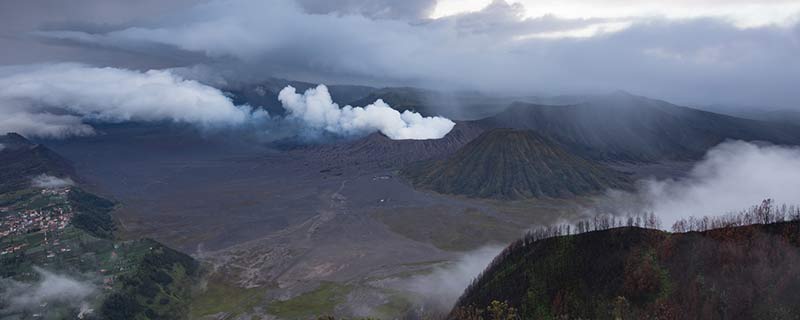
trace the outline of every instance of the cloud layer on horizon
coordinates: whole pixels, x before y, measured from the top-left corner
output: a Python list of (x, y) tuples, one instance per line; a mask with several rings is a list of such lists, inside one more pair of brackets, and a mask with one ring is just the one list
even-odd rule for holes
[(182, 79), (168, 71), (154, 70), (143, 72), (114, 68), (99, 68), (76, 64), (52, 64), (0, 67), (0, 111), (4, 116), (0, 121), (0, 132), (17, 132), (27, 136), (59, 138), (94, 134), (94, 129), (84, 121), (105, 122), (146, 121), (170, 121), (195, 124), (206, 127), (242, 124), (253, 117), (264, 116), (262, 112), (255, 112), (248, 106), (236, 106), (219, 90), (191, 80)]
[[(195, 6), (185, 11), (129, 26), (100, 32), (77, 27), (45, 30), (37, 33), (40, 37), (91, 47), (168, 56), (181, 52), (206, 56), (205, 64), (243, 76), (258, 74), (312, 78), (325, 81), (401, 84), (522, 93), (584, 93), (624, 89), (640, 94), (674, 100), (681, 103), (731, 103), (793, 107), (800, 104), (800, 94), (793, 88), (800, 78), (800, 23), (741, 28), (722, 18), (671, 19), (655, 17), (639, 18), (560, 18), (553, 16), (527, 17), (523, 7), (498, 1), (480, 11), (433, 19), (407, 18), (415, 14), (401, 14), (391, 19), (382, 18), (362, 0), (338, 10), (283, 0), (267, 3), (251, 0), (217, 0)], [(425, 12), (430, 4), (422, 3), (410, 12)], [(590, 36), (568, 36), (587, 30)], [(395, 7), (375, 4), (388, 12)]]
[[(204, 129), (226, 127), (232, 128), (248, 123), (258, 130), (268, 131), (281, 126), (280, 121), (290, 120), (295, 134), (311, 136), (320, 131), (342, 136), (357, 136), (379, 131), (392, 139), (440, 139), (453, 128), (455, 122), (439, 117), (425, 117), (410, 111), (399, 113), (381, 100), (363, 107), (340, 106), (334, 102), (324, 84), (299, 95), (291, 85), (280, 92), (279, 99), (287, 111), (287, 118), (270, 118), (266, 111), (246, 105), (238, 106), (219, 89), (191, 80), (186, 80), (169, 70), (152, 70), (144, 72), (115, 68), (102, 68), (65, 63), (4, 67), (0, 67), (0, 111), (4, 116), (0, 121), (0, 132), (17, 132), (29, 137), (58, 138), (92, 135), (96, 133), (90, 123), (102, 123), (167, 121), (192, 124)], [(45, 184), (47, 179), (39, 179)]]

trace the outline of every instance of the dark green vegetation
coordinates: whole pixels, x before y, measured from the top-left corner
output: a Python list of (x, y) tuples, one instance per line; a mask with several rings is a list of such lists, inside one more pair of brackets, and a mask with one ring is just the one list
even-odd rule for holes
[(111, 239), (116, 228), (115, 223), (110, 213), (115, 207), (114, 202), (99, 197), (79, 189), (75, 188), (68, 193), (68, 197), (76, 213), (71, 223), (76, 227), (81, 229), (96, 237), (100, 238)]
[(484, 133), (463, 147), (456, 153), (444, 160), (427, 162), (410, 166), (402, 172), (416, 187), (433, 190), (441, 193), (465, 195), (471, 197), (508, 199), (517, 199), (535, 197), (564, 197), (594, 193), (610, 188), (625, 188), (629, 183), (623, 174), (569, 153), (548, 139), (528, 130), (495, 129)]
[(114, 291), (105, 299), (100, 309), (99, 319), (182, 319), (188, 317), (192, 285), (198, 274), (199, 265), (195, 260), (184, 254), (164, 246), (152, 240), (147, 239), (138, 241), (136, 245), (142, 249), (142, 255), (129, 267), (131, 271), (120, 275)]
[(0, 152), (0, 193), (4, 193), (27, 188), (31, 183), (31, 178), (43, 174), (64, 178), (75, 176), (74, 171), (68, 161), (49, 149), (42, 145), (33, 143), (21, 136), (15, 133), (9, 133), (5, 135), (0, 135), (0, 143), (4, 146)]
[(744, 119), (678, 106), (662, 101), (620, 93), (589, 99), (587, 103), (565, 106), (551, 106), (517, 103), (498, 115), (479, 121), (482, 125), (492, 128), (506, 128), (531, 129), (561, 144), (573, 153), (595, 160), (628, 161), (696, 160), (703, 156), (708, 149), (728, 139), (751, 141), (760, 140), (779, 144), (800, 145), (800, 127), (791, 125)]
[[(199, 275), (199, 265), (193, 258), (148, 239), (117, 242), (115, 235), (117, 227), (111, 213), (116, 203), (85, 191), (76, 186), (62, 186), (52, 189), (44, 189), (31, 186), (31, 177), (42, 174), (74, 178), (73, 168), (58, 155), (41, 145), (36, 145), (15, 134), (0, 136), (4, 148), (0, 153), (0, 220), (11, 233), (0, 238), (0, 279), (0, 284), (34, 284), (43, 281), (44, 274), (40, 270), (67, 278), (92, 292), (82, 302), (44, 295), (29, 299), (41, 299), (24, 305), (14, 305), (13, 298), (5, 291), (14, 289), (0, 286), (0, 317), (18, 319), (43, 317), (47, 319), (75, 318), (82, 309), (93, 309), (83, 319), (187, 319), (192, 287)], [(26, 227), (20, 231), (8, 228), (27, 220), (33, 221), (33, 227)]]
[(452, 318), (470, 318), (464, 310), (485, 309), (494, 301), (504, 301), (526, 319), (795, 319), (800, 312), (800, 297), (796, 294), (800, 288), (800, 222), (780, 222), (766, 225), (754, 225), (675, 234), (655, 230), (627, 227), (545, 239), (525, 244), (516, 242), (499, 258), (468, 288), (458, 303)]
[[(23, 249), (3, 256), (0, 260), (0, 277), (25, 282), (34, 282), (39, 280), (34, 267), (78, 278), (88, 278), (87, 285), (102, 293), (86, 301), (96, 311), (88, 316), (93, 319), (186, 319), (192, 284), (198, 277), (198, 263), (190, 257), (166, 247), (152, 240), (113, 241), (114, 224), (109, 213), (111, 202), (75, 188), (64, 198), (36, 193), (7, 193), (0, 196), (2, 200), (16, 199), (15, 207), (23, 210), (36, 208), (42, 203), (58, 207), (73, 207), (77, 210), (72, 223), (64, 229), (46, 233), (42, 231), (4, 237), (0, 241), (0, 249), (23, 245)], [(61, 314), (78, 314), (77, 306), (50, 302), (49, 306), (38, 312), (49, 314), (57, 311)], [(32, 314), (30, 310), (25, 313), (12, 315), (24, 318)]]

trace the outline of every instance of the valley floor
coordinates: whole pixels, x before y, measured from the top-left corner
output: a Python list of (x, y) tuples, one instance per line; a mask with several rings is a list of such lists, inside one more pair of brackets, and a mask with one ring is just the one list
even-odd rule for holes
[[(580, 217), (584, 207), (592, 204), (589, 198), (534, 200), (507, 202), (468, 199), (417, 191), (399, 176), (396, 169), (376, 163), (331, 163), (303, 150), (281, 151), (265, 148), (242, 148), (184, 140), (152, 142), (143, 137), (120, 144), (113, 135), (55, 145), (54, 149), (74, 162), (79, 173), (101, 193), (124, 204), (115, 213), (130, 237), (151, 237), (200, 259), (211, 268), (204, 287), (198, 293), (192, 317), (227, 318), (248, 314), (269, 314), (283, 318), (303, 318), (317, 314), (332, 314), (344, 316), (396, 316), (429, 299), (424, 291), (409, 284), (442, 268), (452, 268), (469, 252), (488, 246), (501, 247), (522, 235), (528, 228)], [(452, 303), (461, 291), (454, 288), (442, 304)], [(474, 274), (459, 280), (464, 288)]]

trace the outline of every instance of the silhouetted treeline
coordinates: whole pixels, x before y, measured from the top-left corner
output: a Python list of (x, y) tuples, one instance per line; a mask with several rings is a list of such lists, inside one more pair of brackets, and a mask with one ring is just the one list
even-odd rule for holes
[(672, 227), (672, 232), (681, 232), (704, 231), (716, 229), (759, 224), (767, 224), (788, 221), (800, 221), (800, 207), (793, 205), (787, 205), (775, 206), (773, 199), (764, 199), (760, 205), (756, 205), (744, 210), (727, 214), (722, 216), (717, 216), (691, 217), (687, 219), (682, 219), (675, 222)]
[[(573, 235), (622, 227), (635, 227), (649, 229), (662, 229), (661, 220), (652, 212), (645, 212), (626, 216), (619, 216), (611, 214), (599, 214), (589, 219), (579, 221), (573, 224), (568, 223), (542, 227), (528, 231), (522, 238), (512, 243), (507, 247), (470, 283), (465, 292), (475, 291), (480, 281), (486, 273), (496, 269), (511, 256), (520, 252), (524, 252), (525, 247), (539, 241), (556, 237)], [(694, 231), (704, 231), (715, 229), (760, 224), (767, 224), (786, 221), (800, 221), (800, 207), (792, 205), (775, 206), (772, 199), (766, 199), (760, 204), (742, 211), (717, 217), (706, 216), (701, 218), (692, 217), (677, 221), (672, 227), (672, 231), (679, 233)], [(462, 301), (460, 298), (456, 305), (460, 305)]]

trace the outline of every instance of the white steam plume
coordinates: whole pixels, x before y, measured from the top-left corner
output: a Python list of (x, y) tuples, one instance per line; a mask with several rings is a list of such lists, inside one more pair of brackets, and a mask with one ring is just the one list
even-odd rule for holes
[(677, 220), (694, 216), (716, 216), (739, 211), (760, 203), (763, 199), (772, 198), (778, 203), (795, 204), (800, 203), (800, 148), (769, 145), (761, 145), (740, 141), (728, 141), (709, 150), (704, 159), (697, 163), (685, 178), (660, 180), (652, 179), (641, 181), (635, 193), (629, 193), (616, 191), (610, 192), (608, 197), (602, 200), (611, 204), (632, 206), (632, 208), (618, 206), (610, 210), (625, 214), (625, 209), (631, 212), (652, 211), (661, 219), (663, 227), (668, 228)]
[(36, 176), (32, 179), (32, 184), (34, 187), (51, 189), (55, 189), (74, 185), (74, 181), (69, 178), (60, 178), (52, 176), (45, 174), (40, 175)]
[(0, 67), (0, 115), (0, 132), (18, 132), (24, 135), (56, 138), (94, 134), (94, 129), (83, 120), (106, 122), (139, 121), (160, 121), (165, 120), (209, 126), (241, 124), (254, 116), (264, 116), (261, 112), (254, 113), (250, 106), (236, 106), (220, 91), (212, 87), (179, 77), (166, 70), (152, 70), (143, 72), (114, 68), (99, 68), (76, 64), (63, 63), (22, 66)]
[(288, 86), (280, 91), (278, 97), (284, 108), (288, 111), (287, 118), (300, 120), (307, 127), (340, 135), (353, 135), (369, 133), (379, 131), (391, 139), (397, 140), (412, 139), (416, 140), (435, 139), (441, 138), (451, 131), (455, 124), (452, 120), (441, 117), (424, 117), (418, 113), (412, 112), (407, 110), (401, 113), (393, 109), (379, 98), (375, 103), (362, 107), (353, 107), (348, 105), (340, 108), (338, 104), (333, 102), (326, 86), (320, 85), (315, 88), (310, 89), (299, 95), (294, 87)]

